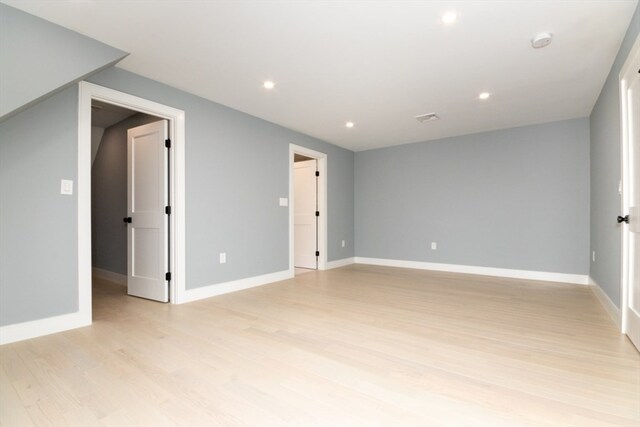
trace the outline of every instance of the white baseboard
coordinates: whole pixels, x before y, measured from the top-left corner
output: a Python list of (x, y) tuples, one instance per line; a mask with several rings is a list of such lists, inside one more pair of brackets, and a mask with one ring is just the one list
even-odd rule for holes
[(113, 282), (119, 285), (126, 286), (127, 284), (127, 276), (122, 274), (113, 272), (95, 267), (92, 267), (92, 274), (98, 278)]
[(372, 258), (360, 257), (355, 257), (355, 262), (359, 264), (365, 264), (386, 266), (417, 269), (482, 275), (500, 277), (545, 281), (568, 283), (586, 285), (590, 284), (586, 275), (521, 270), (497, 268), (436, 263), (413, 261), (396, 260)]
[(327, 262), (326, 265), (326, 270), (328, 270), (345, 266), (350, 265), (355, 263), (355, 257), (349, 257), (351, 258), (346, 258)]
[(228, 293), (247, 289), (292, 278), (294, 277), (293, 271), (287, 270), (282, 271), (243, 279), (234, 281), (216, 284), (188, 290), (184, 291), (176, 303), (180, 304), (207, 298)]
[(622, 318), (620, 309), (612, 302), (608, 295), (604, 292), (600, 286), (593, 278), (589, 277), (589, 283), (591, 286), (591, 290), (605, 310), (609, 315), (617, 327), (621, 329), (622, 322)]
[(91, 316), (86, 316), (80, 312), (73, 313), (35, 320), (0, 327), (0, 345), (11, 343), (41, 336), (55, 333), (86, 326), (91, 325)]

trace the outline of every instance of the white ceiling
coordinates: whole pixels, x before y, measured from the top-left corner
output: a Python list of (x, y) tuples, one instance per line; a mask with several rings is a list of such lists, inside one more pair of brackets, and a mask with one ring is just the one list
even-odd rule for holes
[[(8, 4), (131, 53), (118, 66), (125, 69), (355, 151), (516, 126), (573, 118), (589, 115), (615, 57), (638, 0), (543, 1), (192, 1), (2, 0)], [(531, 47), (530, 38), (543, 30), (554, 34), (552, 45), (536, 50)], [(420, 124), (413, 116), (436, 111), (442, 120)], [(452, 25), (444, 25), (439, 18), (447, 10), (456, 10), (459, 19)], [(493, 93), (489, 101), (480, 102), (476, 96), (484, 90)], [(261, 82), (270, 79), (277, 83), (273, 91), (264, 90)], [(347, 120), (357, 124), (351, 130), (343, 127)]]

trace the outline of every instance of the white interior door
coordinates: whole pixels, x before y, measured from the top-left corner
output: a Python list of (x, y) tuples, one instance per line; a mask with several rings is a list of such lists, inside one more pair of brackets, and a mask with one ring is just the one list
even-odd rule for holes
[(163, 120), (134, 128), (128, 130), (128, 220), (128, 275), (127, 280), (128, 294), (145, 298), (164, 302), (168, 302), (168, 282), (165, 275), (168, 270), (168, 219), (165, 210), (168, 198), (168, 157), (165, 141), (168, 137), (168, 121)]
[(317, 160), (308, 160), (294, 163), (294, 263), (295, 267), (317, 269), (317, 258), (316, 254), (317, 248), (317, 175), (316, 177), (317, 164)]
[(628, 128), (629, 136), (626, 156), (628, 160), (628, 170), (629, 176), (627, 180), (629, 201), (628, 218), (628, 225), (622, 224), (626, 228), (628, 247), (627, 261), (628, 269), (628, 286), (626, 310), (626, 333), (637, 348), (640, 349), (640, 75), (637, 71), (634, 77), (630, 78), (627, 94)]

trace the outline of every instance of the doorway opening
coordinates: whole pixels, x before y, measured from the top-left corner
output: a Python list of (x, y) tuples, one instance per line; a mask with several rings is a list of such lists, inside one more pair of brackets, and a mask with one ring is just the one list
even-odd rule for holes
[(295, 145), (290, 143), (290, 180), (289, 199), (290, 237), (289, 241), (290, 271), (292, 275), (303, 274), (315, 270), (322, 270), (326, 269), (327, 227), (327, 194), (326, 190), (327, 174), (327, 158), (326, 154)]
[[(184, 111), (115, 90), (86, 82), (79, 83), (78, 158), (78, 262), (79, 316), (83, 325), (91, 324), (92, 318), (92, 211), (91, 207), (92, 195), (92, 155), (91, 151), (92, 123), (92, 105), (113, 106), (133, 111), (134, 115), (142, 113), (140, 117), (152, 116), (167, 126), (160, 126), (159, 134), (167, 140), (163, 146), (163, 154), (168, 156), (166, 165), (169, 173), (165, 182), (166, 198), (170, 204), (163, 207), (163, 219), (169, 211), (166, 237), (170, 242), (162, 259), (166, 261), (167, 269), (165, 277), (170, 284), (166, 299), (172, 303), (180, 303), (184, 301), (185, 287), (185, 198), (185, 116)], [(139, 144), (139, 152), (145, 151), (150, 145), (147, 135), (137, 136), (146, 140)], [(150, 242), (159, 237), (143, 231), (138, 236)], [(120, 224), (130, 226), (127, 217), (116, 217)], [(141, 266), (140, 275), (148, 275), (145, 266)], [(143, 200), (135, 203), (143, 205), (147, 201)], [(156, 172), (159, 170), (146, 165)]]
[[(169, 156), (165, 142), (168, 137), (168, 121), (159, 117), (93, 99), (91, 107), (91, 153), (92, 157), (91, 184), (92, 274), (94, 279), (105, 280), (126, 287), (126, 294), (168, 303), (168, 282), (165, 276), (169, 264), (170, 243), (168, 238), (169, 220), (165, 207), (170, 205), (168, 187), (170, 181), (168, 160)], [(117, 287), (110, 292), (122, 292)]]

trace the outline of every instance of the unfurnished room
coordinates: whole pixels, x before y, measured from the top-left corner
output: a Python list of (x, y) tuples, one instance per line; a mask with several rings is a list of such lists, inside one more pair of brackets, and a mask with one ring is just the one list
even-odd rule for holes
[(640, 9), (637, 0), (392, 1), (268, 0), (213, 1), (0, 0), (0, 427), (57, 426), (319, 426), (513, 427), (518, 426), (639, 426), (640, 420)]

